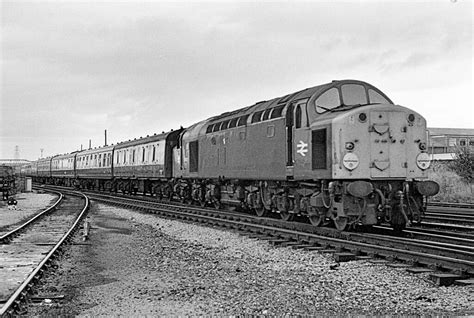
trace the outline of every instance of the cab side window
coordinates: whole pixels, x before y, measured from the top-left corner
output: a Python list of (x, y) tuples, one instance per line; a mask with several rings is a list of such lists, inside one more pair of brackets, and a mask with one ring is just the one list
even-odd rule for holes
[(302, 127), (302, 114), (301, 107), (302, 106), (298, 105), (295, 110), (295, 128), (297, 129)]

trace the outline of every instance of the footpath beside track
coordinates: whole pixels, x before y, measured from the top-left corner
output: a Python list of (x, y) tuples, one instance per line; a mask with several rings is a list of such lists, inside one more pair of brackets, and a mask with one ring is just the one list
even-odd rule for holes
[(15, 229), (0, 237), (2, 261), (0, 271), (0, 276), (2, 280), (0, 306), (0, 317), (17, 316), (21, 311), (21, 307), (33, 290), (34, 286), (48, 270), (54, 267), (53, 261), (62, 253), (64, 247), (72, 238), (78, 229), (89, 208), (89, 200), (84, 194), (69, 192), (67, 196), (60, 195), (60, 199), (52, 206)]

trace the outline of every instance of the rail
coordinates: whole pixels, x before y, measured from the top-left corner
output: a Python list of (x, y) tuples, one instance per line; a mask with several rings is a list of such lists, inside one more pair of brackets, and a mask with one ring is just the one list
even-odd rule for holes
[(14, 316), (16, 311), (20, 306), (22, 300), (26, 298), (35, 282), (44, 271), (44, 270), (52, 260), (54, 256), (58, 254), (62, 246), (67, 242), (68, 242), (77, 229), (81, 221), (88, 211), (90, 204), (89, 198), (83, 194), (77, 193), (75, 194), (84, 197), (85, 201), (84, 207), (73, 224), (60, 240), (33, 271), (20, 286), (10, 297), (0, 310), (0, 317)]
[(4, 244), (8, 242), (15, 236), (38, 220), (43, 217), (50, 212), (56, 209), (56, 208), (62, 201), (64, 197), (62, 193), (55, 191), (49, 191), (58, 194), (59, 196), (58, 200), (51, 206), (46, 209), (18, 227), (5, 234), (1, 236), (0, 237), (0, 244)]

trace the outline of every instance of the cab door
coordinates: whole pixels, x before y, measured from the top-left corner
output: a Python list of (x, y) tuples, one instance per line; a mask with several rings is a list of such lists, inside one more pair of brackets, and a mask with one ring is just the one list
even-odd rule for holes
[(294, 178), (306, 178), (311, 172), (311, 137), (309, 125), (309, 119), (307, 113), (307, 100), (305, 99), (294, 103), (293, 114), (293, 128), (292, 126), (293, 141), (292, 146), (294, 173)]

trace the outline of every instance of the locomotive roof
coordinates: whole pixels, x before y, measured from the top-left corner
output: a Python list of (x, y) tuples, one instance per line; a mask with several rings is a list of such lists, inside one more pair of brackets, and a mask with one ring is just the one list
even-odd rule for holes
[(286, 105), (291, 102), (309, 98), (314, 95), (318, 95), (333, 87), (338, 87), (344, 84), (360, 84), (374, 89), (379, 92), (383, 93), (371, 84), (362, 81), (354, 80), (334, 80), (332, 82), (308, 88), (292, 93), (288, 94), (284, 96), (271, 99), (272, 100), (258, 102), (253, 105), (242, 108), (229, 112), (224, 113), (210, 118), (204, 121), (212, 123), (222, 120), (240, 116), (267, 109), (279, 105)]

